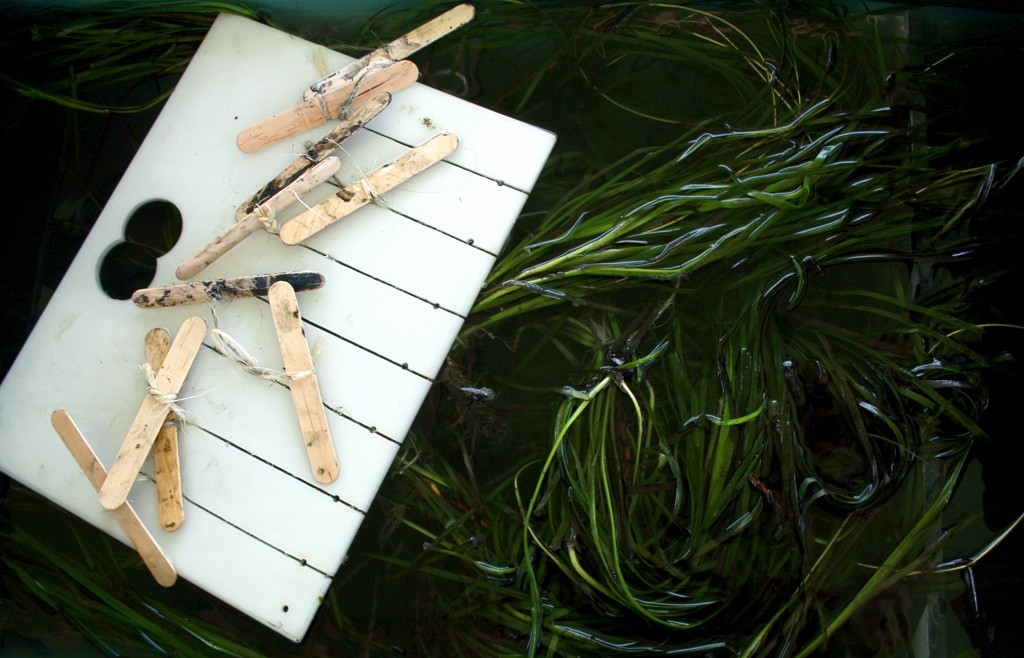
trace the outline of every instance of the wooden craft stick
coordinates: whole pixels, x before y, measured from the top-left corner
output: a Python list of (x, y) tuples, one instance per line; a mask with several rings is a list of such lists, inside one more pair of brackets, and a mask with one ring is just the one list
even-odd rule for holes
[[(122, 445), (100, 490), (100, 502), (103, 507), (112, 510), (123, 504), (160, 429), (169, 410), (169, 403), (158, 399), (151, 394), (147, 393)], [(155, 388), (164, 394), (173, 396), (177, 394), (188, 372), (206, 333), (206, 323), (201, 317), (190, 317), (183, 323), (170, 348), (163, 365), (155, 377)]]
[(176, 276), (181, 280), (189, 279), (203, 270), (262, 226), (260, 213), (281, 212), (302, 197), (337, 173), (341, 163), (339, 158), (331, 156), (313, 166), (267, 200), (257, 209), (245, 216), (241, 221), (237, 221), (212, 242), (205, 246), (176, 268)]
[(468, 4), (460, 4), (406, 34), (323, 78), (306, 90), (304, 97), (307, 101), (318, 95), (326, 93), (352, 79), (365, 69), (376, 64), (399, 61), (443, 37), (472, 20), (475, 14), (474, 8)]
[(269, 300), (283, 359), (285, 370), (291, 377), (290, 388), (301, 432), (314, 478), (319, 482), (326, 484), (332, 482), (338, 477), (339, 469), (335, 450), (326, 417), (307, 341), (305, 336), (294, 290), (287, 282), (279, 282), (270, 287)]
[(318, 272), (308, 271), (289, 272), (249, 276), (207, 281), (203, 281), (137, 290), (132, 296), (132, 300), (139, 308), (156, 308), (217, 301), (245, 297), (266, 296), (271, 285), (278, 281), (288, 281), (296, 291), (307, 291), (321, 288), (325, 283), (325, 277)]
[(264, 205), (281, 190), (290, 185), (298, 176), (339, 148), (342, 143), (360, 128), (374, 118), (389, 105), (392, 97), (391, 93), (384, 93), (371, 99), (342, 118), (341, 122), (326, 136), (311, 147), (266, 185), (243, 203), (236, 211), (236, 219), (240, 221), (248, 214), (253, 212), (259, 205)]
[(331, 197), (285, 223), (280, 230), (280, 237), (285, 244), (294, 245), (306, 239), (371, 201), (376, 196), (383, 194), (451, 154), (458, 147), (458, 138), (455, 133), (447, 131), (436, 135), (378, 168), (363, 178), (348, 185)]
[(274, 115), (240, 132), (236, 139), (237, 147), (245, 153), (255, 153), (269, 145), (325, 123), (330, 119), (339, 117), (343, 111), (347, 113), (368, 100), (385, 92), (394, 93), (416, 82), (419, 73), (416, 65), (407, 60), (368, 68), (351, 80), (315, 97)]
[[(167, 555), (163, 552), (130, 505), (125, 503), (110, 511), (136, 549), (145, 564), (157, 582), (165, 588), (175, 584), (177, 574)], [(51, 424), (95, 489), (99, 491), (107, 475), (106, 471), (89, 444), (66, 411), (59, 409), (51, 414)]]
[[(182, 525), (184, 515), (181, 485), (180, 466), (177, 428), (174, 424), (174, 412), (169, 412), (157, 435), (153, 448), (156, 487), (158, 498), (158, 514), (161, 527), (167, 531), (175, 531)], [(165, 328), (156, 328), (147, 333), (145, 344), (146, 361), (155, 372), (160, 370), (170, 347), (170, 336)]]

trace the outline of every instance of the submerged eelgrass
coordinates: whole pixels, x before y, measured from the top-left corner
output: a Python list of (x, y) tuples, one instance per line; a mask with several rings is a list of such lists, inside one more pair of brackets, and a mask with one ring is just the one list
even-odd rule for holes
[[(436, 472), (420, 460), (406, 469), (443, 533), (416, 526), (431, 539), (417, 568), (470, 583), (465, 650), (574, 655), (579, 652), (653, 654), (719, 650), (747, 655), (808, 654), (859, 608), (912, 572), (925, 571), (941, 553), (940, 517), (977, 428), (984, 388), (979, 375), (993, 364), (968, 342), (981, 340), (981, 328), (959, 317), (963, 285), (942, 266), (974, 245), (962, 231), (967, 209), (1003, 180), (991, 169), (950, 172), (930, 169), (937, 151), (908, 152), (906, 135), (875, 112), (862, 117), (836, 116), (819, 105), (777, 130), (692, 138), (679, 159), (613, 179), (566, 209), (557, 235), (540, 231), (498, 266), (496, 283), (480, 297), (477, 322), (465, 331), (497, 331), (513, 317), (553, 328), (537, 334), (589, 352), (588, 375), (564, 390), (546, 454), (494, 482), (491, 494), (475, 497), (464, 475), (451, 468)], [(576, 223), (563, 220), (596, 206), (597, 211)], [(833, 601), (827, 611), (810, 615), (823, 599)], [(478, 576), (456, 571), (452, 557)]]
[[(427, 81), (487, 104), (557, 130), (561, 146), (534, 193), (533, 207), (550, 206), (522, 219), (519, 241), (500, 258), (449, 361), (449, 378), (498, 387), (498, 401), (464, 400), (454, 384), (447, 399), (418, 423), (397, 468), (406, 486), (400, 521), (426, 542), (417, 556), (387, 555), (419, 593), (437, 588), (427, 605), (408, 605), (418, 622), (408, 643), (461, 655), (638, 655), (675, 654), (808, 655), (868, 603), (913, 578), (966, 565), (939, 557), (949, 535), (941, 518), (978, 427), (986, 371), (994, 366), (958, 270), (979, 243), (969, 222), (1016, 170), (1013, 166), (955, 167), (959, 144), (927, 145), (928, 133), (909, 129), (903, 109), (879, 107), (892, 79), (906, 82), (878, 23), (843, 15), (830, 3), (804, 9), (814, 18), (757, 10), (731, 13), (674, 3), (612, 4), (581, 8), (550, 3), (480, 2), (478, 20), (421, 58)], [(130, 611), (75, 565), (42, 550), (38, 559), (58, 567), (58, 578), (46, 564), (6, 562), (19, 585), (77, 624), (83, 635), (103, 650), (245, 653), (249, 650), (183, 618)], [(438, 12), (430, 2), (366, 33), (392, 36)], [(478, 352), (500, 352), (513, 347), (515, 367), (471, 374)], [(501, 414), (557, 404), (546, 430)], [(485, 61), (488, 50), (512, 53), (522, 77)], [(82, 596), (99, 598), (109, 606), (102, 625), (93, 626)], [(331, 594), (329, 616), (337, 627), (353, 626)], [(37, 549), (33, 536), (15, 528), (11, 544)], [(729, 91), (712, 100), (704, 74)], [(189, 632), (198, 644), (162, 635), (168, 629)], [(682, 103), (650, 90), (678, 87)], [(487, 448), (504, 420), (511, 435)], [(846, 37), (854, 20), (867, 37)], [(822, 26), (811, 35), (796, 26)]]
[[(186, 2), (172, 0), (152, 3), (105, 2), (87, 10), (50, 8), (20, 17), (13, 24), (30, 33), (8, 35), (8, 47), (24, 48), (26, 40), (32, 44), (31, 50), (7, 53), (14, 58), (0, 73), (0, 82), (29, 99), (50, 102), (76, 111), (105, 114), (133, 114), (156, 107), (171, 94), (176, 76), (182, 73), (219, 13), (233, 13), (266, 22), (266, 18), (243, 3), (210, 1)], [(143, 82), (160, 81), (163, 87), (155, 92), (139, 90)], [(111, 101), (111, 92), (118, 94), (119, 99)]]
[[(465, 438), (481, 430), (457, 413), (452, 438), (440, 429), (401, 465), (413, 490), (405, 523), (428, 538), (422, 557), (391, 561), (458, 585), (434, 601), (453, 628), (447, 638), (465, 655), (683, 654), (810, 655), (870, 601), (936, 569), (950, 535), (941, 519), (974, 438), (980, 437), (985, 372), (995, 367), (965, 297), (962, 263), (982, 245), (969, 223), (1018, 170), (1018, 162), (961, 168), (950, 165), (962, 144), (927, 145), (928, 131), (910, 129), (904, 112), (832, 94), (809, 102), (774, 78), (762, 80), (762, 127), (720, 130), (697, 125), (676, 140), (629, 154), (568, 193), (498, 261), (463, 334), (471, 359), (492, 336), (545, 363), (534, 369), (565, 373), (562, 401), (539, 455), (537, 431), (511, 438), (533, 457), (481, 483)], [(679, 5), (658, 4), (675, 12), (682, 24), (703, 14)], [(520, 362), (504, 380), (509, 388), (530, 388), (515, 376), (529, 369)], [(908, 637), (875, 639), (908, 648)], [(604, 32), (606, 49), (623, 34)]]

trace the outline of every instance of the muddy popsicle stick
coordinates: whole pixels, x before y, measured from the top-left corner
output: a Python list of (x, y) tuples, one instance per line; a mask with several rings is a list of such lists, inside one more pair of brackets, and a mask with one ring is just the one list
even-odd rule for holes
[(432, 43), (472, 20), (475, 14), (474, 8), (468, 4), (461, 4), (416, 28), (403, 36), (381, 47), (314, 83), (303, 95), (306, 100), (327, 92), (353, 79), (362, 71), (376, 64), (401, 60)]
[(262, 225), (260, 213), (281, 212), (302, 197), (337, 173), (341, 163), (339, 158), (330, 156), (312, 167), (267, 200), (258, 208), (235, 223), (214, 240), (181, 264), (176, 270), (176, 275), (181, 281), (193, 277), (258, 230)]
[(280, 230), (280, 239), (288, 245), (297, 244), (368, 203), (376, 196), (383, 194), (451, 154), (458, 147), (458, 136), (447, 130), (434, 136), (378, 168), (363, 178), (348, 185), (331, 197), (285, 223)]
[(307, 291), (321, 288), (325, 283), (325, 277), (316, 271), (298, 271), (240, 277), (196, 282), (136, 290), (131, 297), (134, 304), (141, 308), (157, 308), (219, 301), (223, 300), (268, 295), (270, 286), (279, 281), (288, 281), (296, 291)]
[[(161, 527), (167, 531), (175, 531), (181, 526), (184, 516), (177, 428), (174, 424), (174, 412), (169, 412), (157, 435), (153, 448), (153, 454), (155, 469), (155, 478), (158, 500), (158, 514)], [(167, 330), (162, 327), (149, 331), (145, 340), (146, 361), (155, 372), (161, 368), (172, 343)]]
[[(176, 572), (168, 557), (162, 550), (129, 504), (125, 503), (110, 511), (133, 545), (157, 582), (164, 587), (169, 587), (175, 583), (177, 576)], [(59, 409), (53, 412), (51, 416), (52, 426), (92, 485), (98, 493), (105, 480), (107, 472), (80, 431), (66, 411)]]
[[(123, 504), (160, 429), (170, 409), (168, 404), (147, 393), (139, 410), (100, 490), (100, 503), (104, 508), (112, 510)], [(206, 332), (206, 323), (201, 317), (190, 317), (182, 325), (169, 350), (162, 367), (155, 375), (155, 388), (167, 395), (173, 396), (177, 394), (195, 358)]]
[(281, 190), (288, 186), (308, 169), (325, 158), (338, 149), (341, 144), (359, 129), (375, 117), (389, 105), (392, 97), (390, 93), (383, 93), (347, 114), (334, 129), (318, 142), (308, 149), (272, 180), (242, 204), (236, 211), (236, 219), (240, 221), (259, 206), (265, 204)]
[(277, 282), (270, 288), (269, 301), (282, 354), (285, 370), (291, 377), (289, 384), (299, 425), (314, 478), (319, 482), (326, 484), (334, 481), (338, 476), (339, 470), (337, 458), (312, 362), (294, 291), (287, 282)]
[(331, 90), (274, 115), (241, 131), (236, 139), (237, 148), (246, 153), (254, 153), (272, 144), (314, 127), (324, 124), (330, 119), (339, 117), (344, 109), (345, 114), (365, 102), (385, 92), (394, 93), (416, 82), (419, 74), (417, 67), (410, 61), (401, 61), (368, 68), (350, 81)]

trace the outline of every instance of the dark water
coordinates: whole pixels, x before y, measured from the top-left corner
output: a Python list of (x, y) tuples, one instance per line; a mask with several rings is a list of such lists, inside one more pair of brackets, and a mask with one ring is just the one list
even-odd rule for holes
[[(75, 115), (43, 103), (27, 103), (4, 86), (0, 96), (4, 143), (11, 162), (4, 256), (3, 329), (0, 371), (5, 373), (157, 113), (129, 116)], [(151, 597), (222, 630), (226, 636), (265, 655), (421, 655), (445, 655), (447, 612), (434, 596), (443, 584), (381, 565), (373, 555), (415, 556), (423, 539), (394, 527), (406, 502), (400, 477), (387, 480), (351, 551), (350, 558), (304, 644), (294, 646), (184, 582), (163, 593), (136, 570), (110, 569), (109, 578), (138, 597)], [(942, 76), (923, 76), (927, 90), (901, 86), (901, 74), (889, 84), (886, 70), (864, 75), (906, 113), (908, 121), (937, 105), (929, 137), (937, 142), (966, 137), (975, 141), (959, 152), (960, 164), (1024, 155), (1016, 92), (1022, 58), (1018, 43), (1024, 21), (1013, 5), (988, 3), (984, 10), (912, 3), (881, 21), (895, 41), (902, 35), (905, 70), (919, 72), (935, 60), (934, 53), (957, 53), (943, 64)], [(640, 120), (617, 111), (580, 81), (542, 87), (547, 97), (520, 110), (506, 91), (514, 71), (541, 68), (551, 52), (528, 40), (479, 51), (471, 61), (451, 61), (441, 52), (426, 71), (424, 81), (556, 132), (560, 141), (548, 173), (518, 227), (527, 231), (532, 215), (563, 193), (573, 179), (640, 146), (674, 139), (678, 125)], [(929, 641), (935, 655), (1019, 656), (1022, 634), (1019, 623), (1021, 574), (1017, 561), (1024, 539), (1017, 531), (973, 569), (973, 591), (960, 577), (896, 587), (882, 595), (824, 648), (827, 656), (910, 655), (910, 609), (919, 616), (926, 602), (941, 631)], [(545, 359), (524, 359), (494, 346), (481, 348), (448, 370), (422, 411), (413, 435), (428, 437), (434, 424), (455, 419), (485, 430), (480, 437), (470, 436), (481, 481), (505, 468), (512, 434), (549, 425), (557, 403), (535, 393), (564, 385), (566, 376), (536, 367)], [(1019, 462), (1007, 446), (1015, 437), (1020, 368), (1008, 365), (987, 381), (988, 408), (982, 422), (992, 440), (979, 441), (950, 515), (984, 509), (984, 525), (993, 533), (1011, 523), (1024, 508)], [(99, 653), (87, 634), (15, 588), (0, 584), (0, 655), (87, 655)], [(15, 525), (85, 560), (130, 562), (126, 551), (4, 478), (0, 524)], [(631, 71), (631, 80), (657, 91), (642, 99), (644, 112), (663, 115), (685, 105), (687, 118), (710, 115), (742, 98), (742, 92), (700, 72)], [(1015, 207), (1017, 187), (993, 201), (991, 260), (1007, 264), (1001, 277), (978, 282), (977, 295), (996, 309), (995, 322), (1024, 323), (1017, 299), (1021, 278), (1015, 266), (1021, 232)], [(758, 19), (766, 12), (784, 12), (788, 27), (814, 41), (818, 58), (846, 58), (841, 41), (833, 43), (826, 17), (842, 10), (843, 3), (776, 2), (745, 5), (703, 4), (706, 8), (729, 9), (734, 20)], [(330, 24), (297, 20), (289, 26), (312, 40), (330, 43), (352, 29), (347, 19)], [(451, 394), (460, 386), (493, 386), (500, 394), (492, 405), (469, 404)], [(969, 553), (992, 535), (982, 532), (961, 538), (946, 554)], [(624, 5), (597, 24), (597, 33), (630, 19), (635, 5)], [(173, 77), (124, 91), (119, 101), (140, 97), (173, 83)], [(8, 47), (9, 72), (32, 75), (28, 60)], [(498, 336), (505, 344), (526, 345), (539, 337), (511, 330)], [(89, 559), (76, 549), (83, 543), (105, 546)], [(1005, 351), (1018, 350), (1019, 338), (1006, 335)], [(928, 109), (915, 105), (924, 90), (933, 103)], [(567, 359), (549, 346), (549, 360)], [(881, 10), (892, 12), (894, 4), (876, 3)], [(849, 11), (861, 11), (863, 3), (849, 3)], [(600, 49), (600, 34), (587, 46)]]

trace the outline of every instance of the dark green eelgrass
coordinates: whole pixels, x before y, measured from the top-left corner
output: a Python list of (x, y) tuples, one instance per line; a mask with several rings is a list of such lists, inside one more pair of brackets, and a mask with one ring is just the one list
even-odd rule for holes
[[(223, 2), (172, 2), (147, 3), (111, 2), (87, 10), (48, 10), (40, 12), (41, 20), (35, 24), (21, 16), (19, 23), (31, 31), (32, 51), (17, 53), (21, 58), (8, 70), (0, 72), (0, 82), (29, 99), (49, 102), (77, 111), (106, 114), (131, 114), (145, 111), (162, 103), (173, 90), (173, 76), (182, 74), (218, 13), (231, 13), (265, 21), (256, 11), (241, 3)], [(168, 79), (162, 91), (129, 103), (110, 102), (109, 91), (115, 90), (124, 97), (133, 97), (136, 85), (151, 79)], [(10, 42), (20, 43), (16, 34)]]
[[(417, 592), (410, 643), (425, 655), (592, 655), (720, 654), (802, 656), (813, 653), (861, 609), (905, 580), (968, 565), (940, 556), (952, 532), (942, 515), (979, 428), (986, 373), (997, 365), (986, 353), (986, 327), (972, 315), (957, 268), (980, 243), (971, 223), (1016, 170), (1014, 165), (955, 166), (960, 143), (928, 145), (928, 130), (911, 129), (901, 108), (884, 107), (889, 72), (901, 85), (915, 82), (901, 67), (905, 42), (884, 37), (881, 18), (846, 15), (832, 3), (810, 4), (799, 13), (757, 7), (728, 13), (715, 4), (613, 3), (585, 7), (509, 1), (479, 3), (477, 21), (417, 57), (427, 82), (558, 131), (561, 142), (509, 249), (498, 261), (449, 360), (447, 397), (416, 426), (397, 468), (404, 484), (400, 521), (423, 548), (414, 556), (387, 554), (381, 561), (403, 568)], [(56, 584), (33, 589), (38, 577), (10, 561), (19, 583), (72, 620), (97, 647), (127, 638), (136, 627), (162, 651), (190, 651), (162, 635), (167, 627), (198, 633), (187, 620), (120, 615), (121, 603), (111, 598), (102, 624)], [(371, 48), (434, 15), (447, 3), (427, 2), (413, 11), (379, 16), (351, 50)], [(493, 406), (457, 397), (462, 376), (505, 385)], [(51, 550), (41, 556), (103, 601), (106, 593)], [(508, 347), (515, 365), (473, 373), (472, 364)], [(339, 611), (334, 589), (327, 603), (335, 627), (357, 636), (360, 626)], [(388, 643), (368, 636), (359, 648), (382, 653)], [(225, 654), (237, 649), (208, 637)], [(33, 551), (40, 542), (15, 533)]]
[[(133, 559), (126, 562), (120, 553), (127, 550), (92, 529), (85, 529), (86, 537), (80, 536), (77, 522), (66, 519), (66, 529), (57, 517), (48, 524), (51, 531), (68, 530), (75, 538), (73, 544), (79, 551), (59, 550), (22, 528), (15, 527), (3, 536), (5, 552), (0, 577), (6, 593), (19, 592), (15, 600), (24, 598), (21, 592), (37, 600), (34, 604), (23, 600), (18, 603), (30, 610), (31, 625), (10, 627), (29, 637), (57, 637), (62, 624), (53, 620), (53, 615), (58, 615), (102, 653), (109, 656), (130, 655), (232, 656), (242, 658), (254, 658), (263, 654), (241, 644), (237, 635), (232, 639), (224, 631), (141, 593), (144, 588), (132, 587), (128, 596), (115, 583), (130, 582), (135, 576), (148, 577)], [(20, 504), (30, 508), (43, 503), (29, 500)]]
[[(979, 347), (983, 330), (963, 317), (963, 285), (948, 266), (978, 246), (967, 222), (1016, 171), (1016, 166), (950, 167), (961, 144), (922, 147), (927, 134), (910, 130), (894, 109), (871, 105), (871, 96), (806, 52), (770, 19), (775, 42), (757, 46), (724, 15), (674, 4), (606, 6), (568, 20), (563, 9), (498, 3), (493, 12), (536, 14), (561, 39), (553, 57), (592, 84), (587, 55), (610, 69), (643, 46), (663, 45), (652, 57), (713, 67), (685, 38), (753, 60), (745, 72), (741, 129), (684, 128), (680, 137), (624, 156), (562, 197), (496, 265), (462, 337), (499, 336), (515, 347), (526, 332), (541, 337), (550, 350), (533, 344), (526, 353), (565, 356), (566, 387), (540, 456), (478, 487), (473, 472), (454, 468), (435, 449), (406, 465), (418, 514), (404, 522), (427, 538), (424, 555), (406, 566), (457, 583), (460, 594), (442, 602), (464, 654), (521, 655), (736, 653), (744, 655), (809, 655), (873, 598), (936, 565), (948, 536), (941, 518), (978, 428), (985, 370), (995, 366)], [(653, 116), (601, 89), (599, 97), (651, 120)], [(551, 64), (520, 90), (526, 108)], [(802, 101), (809, 72), (823, 98)], [(888, 48), (878, 35), (861, 45), (883, 57)], [(784, 71), (777, 67), (779, 49), (798, 64)], [(675, 24), (672, 40), (658, 38), (667, 20)], [(874, 61), (879, 80), (891, 64)], [(529, 433), (520, 442), (534, 446), (540, 437)], [(471, 454), (451, 457), (471, 465)]]

